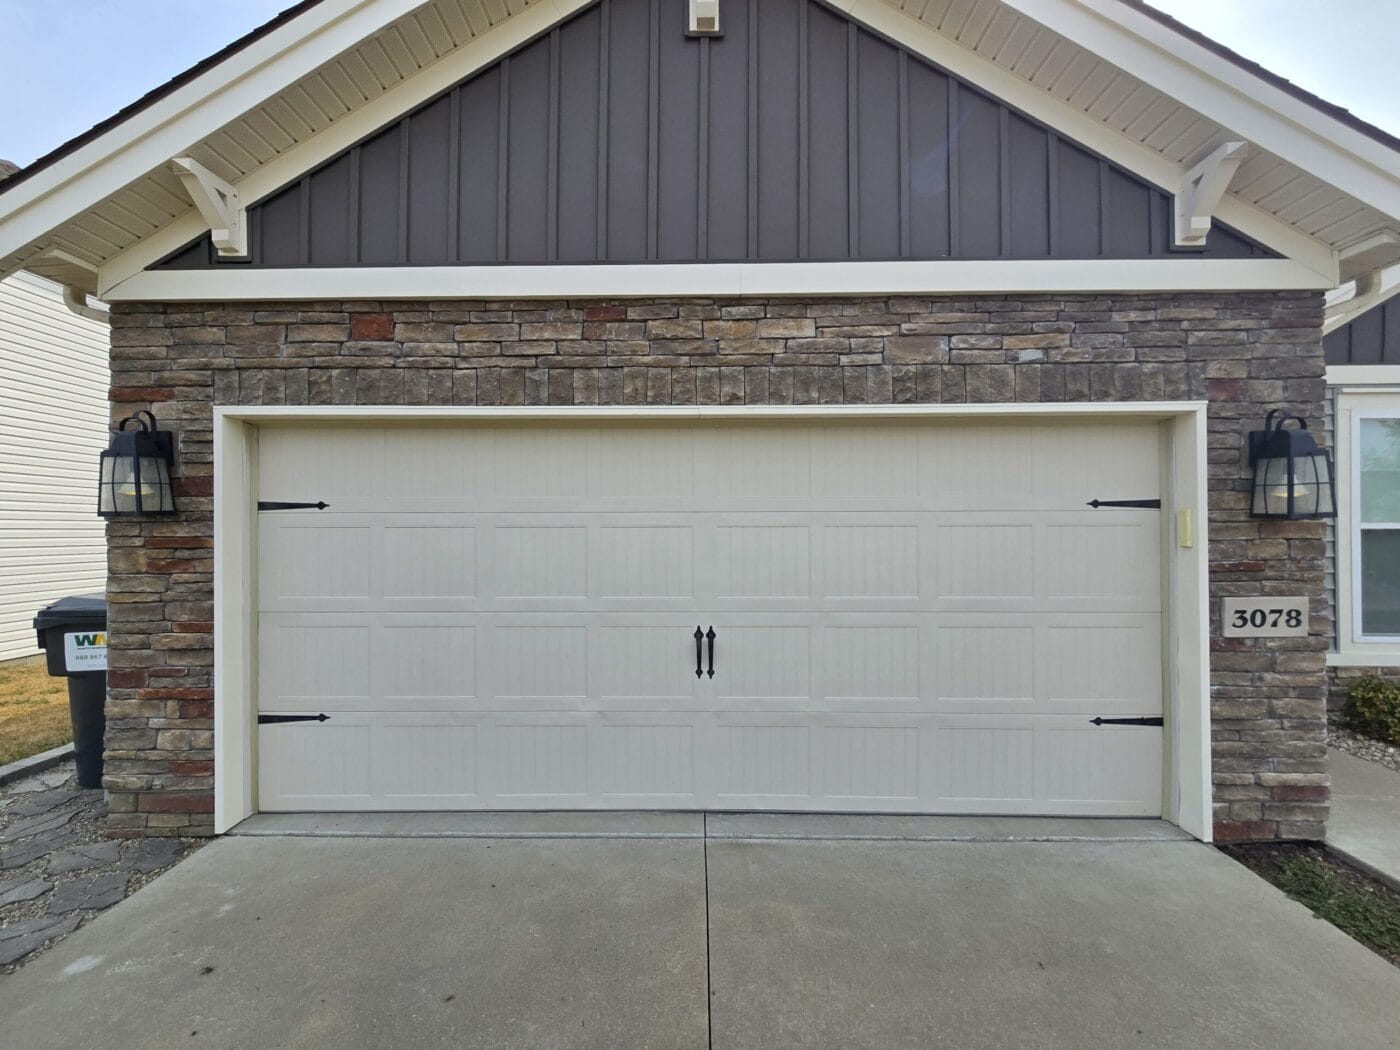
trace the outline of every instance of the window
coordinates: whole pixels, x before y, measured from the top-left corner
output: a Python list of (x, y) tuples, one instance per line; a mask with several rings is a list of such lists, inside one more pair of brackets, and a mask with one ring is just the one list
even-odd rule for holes
[(1400, 415), (1374, 415), (1371, 409), (1354, 411), (1355, 490), (1352, 494), (1353, 525), (1352, 534), (1355, 563), (1353, 604), (1358, 640), (1400, 640)]

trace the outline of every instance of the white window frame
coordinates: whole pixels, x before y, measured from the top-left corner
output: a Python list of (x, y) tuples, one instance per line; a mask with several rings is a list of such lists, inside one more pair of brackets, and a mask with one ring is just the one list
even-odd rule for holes
[[(1361, 518), (1361, 477), (1360, 434), (1363, 421), (1374, 419), (1400, 419), (1400, 387), (1388, 370), (1373, 370), (1371, 385), (1351, 385), (1360, 376), (1348, 376), (1349, 385), (1337, 388), (1336, 405), (1338, 516), (1336, 523), (1337, 651), (1328, 655), (1328, 664), (1340, 666), (1400, 666), (1400, 635), (1367, 635), (1362, 631)], [(1328, 369), (1329, 378), (1334, 378), (1335, 369)], [(1399, 530), (1400, 523), (1389, 523)]]

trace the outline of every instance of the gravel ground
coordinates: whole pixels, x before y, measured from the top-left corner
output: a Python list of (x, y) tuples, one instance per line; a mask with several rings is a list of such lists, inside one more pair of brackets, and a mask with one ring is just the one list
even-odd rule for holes
[(1356, 757), (1375, 762), (1400, 773), (1400, 748), (1357, 733), (1349, 729), (1341, 722), (1334, 720), (1329, 723), (1328, 744)]
[(11, 973), (36, 951), (77, 929), (103, 910), (125, 898), (203, 844), (203, 840), (166, 838), (108, 839), (102, 832), (107, 808), (102, 790), (79, 790), (70, 762), (0, 788), (0, 974)]

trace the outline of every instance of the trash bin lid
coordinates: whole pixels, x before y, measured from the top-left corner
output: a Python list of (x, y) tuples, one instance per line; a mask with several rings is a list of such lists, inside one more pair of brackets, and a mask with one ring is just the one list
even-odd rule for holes
[(40, 610), (32, 622), (37, 633), (56, 626), (101, 627), (106, 626), (107, 606), (105, 595), (99, 594), (67, 596)]

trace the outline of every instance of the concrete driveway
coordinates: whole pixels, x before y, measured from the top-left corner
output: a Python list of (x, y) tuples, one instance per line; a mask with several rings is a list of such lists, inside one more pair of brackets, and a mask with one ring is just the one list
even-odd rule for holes
[(355, 1047), (1233, 1047), (1391, 1046), (1400, 1027), (1400, 973), (1208, 846), (1182, 841), (1024, 842), (912, 841), (883, 832), (868, 839), (720, 838), (703, 836), (698, 817), (683, 815), (605, 837), (229, 838), (216, 842), (0, 983), (1, 1042), (8, 1048)]

